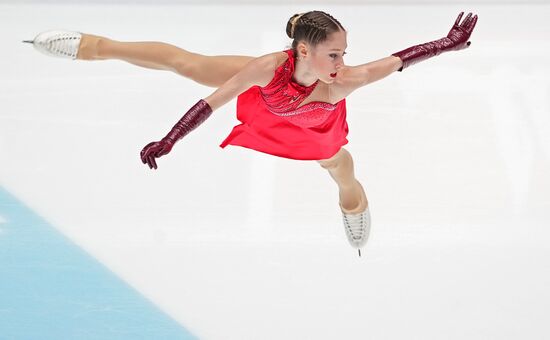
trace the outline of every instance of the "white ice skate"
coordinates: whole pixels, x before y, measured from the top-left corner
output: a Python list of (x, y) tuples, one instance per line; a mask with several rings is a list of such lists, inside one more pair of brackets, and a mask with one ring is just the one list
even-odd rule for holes
[(26, 40), (22, 42), (33, 44), (34, 48), (40, 52), (50, 56), (72, 59), (76, 59), (81, 39), (81, 33), (72, 31), (52, 30), (50, 31), (46, 31), (39, 34), (32, 41)]
[(365, 211), (357, 214), (350, 214), (346, 213), (342, 210), (343, 219), (345, 232), (348, 240), (352, 247), (358, 248), (359, 256), (361, 256), (361, 249), (367, 242), (370, 232), (370, 214), (368, 206)]

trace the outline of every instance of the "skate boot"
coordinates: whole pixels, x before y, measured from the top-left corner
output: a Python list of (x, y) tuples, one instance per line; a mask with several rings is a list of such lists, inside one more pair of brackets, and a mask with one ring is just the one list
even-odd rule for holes
[(359, 256), (361, 256), (361, 248), (366, 244), (369, 237), (371, 220), (370, 216), (369, 207), (366, 208), (366, 210), (360, 213), (353, 214), (345, 212), (340, 204), (341, 211), (342, 210), (344, 226), (347, 238), (351, 246), (355, 248), (358, 248)]
[(26, 40), (22, 42), (34, 44), (33, 45), (35, 49), (44, 54), (51, 56), (72, 59), (76, 59), (81, 39), (81, 33), (70, 31), (53, 30), (47, 31), (38, 34), (32, 41)]

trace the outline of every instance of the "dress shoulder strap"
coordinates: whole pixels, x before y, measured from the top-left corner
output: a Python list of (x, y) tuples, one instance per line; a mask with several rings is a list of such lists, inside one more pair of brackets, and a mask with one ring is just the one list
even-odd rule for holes
[(292, 50), (284, 50), (288, 54), (288, 58), (278, 66), (275, 70), (274, 75), (270, 83), (262, 88), (265, 89), (271, 88), (279, 85), (283, 82), (287, 81), (288, 75), (293, 73), (294, 68), (292, 62)]

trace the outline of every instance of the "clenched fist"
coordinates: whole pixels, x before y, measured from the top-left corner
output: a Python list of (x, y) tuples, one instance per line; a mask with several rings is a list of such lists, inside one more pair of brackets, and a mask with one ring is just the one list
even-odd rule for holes
[(170, 152), (173, 146), (173, 143), (166, 139), (162, 139), (161, 141), (156, 142), (152, 142), (146, 145), (142, 150), (140, 154), (142, 162), (145, 164), (148, 164), (151, 169), (157, 169), (157, 165), (155, 159), (167, 154)]

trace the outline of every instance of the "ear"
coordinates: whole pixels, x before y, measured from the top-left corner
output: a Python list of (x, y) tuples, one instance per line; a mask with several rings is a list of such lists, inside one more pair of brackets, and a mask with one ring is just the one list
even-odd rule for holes
[(310, 54), (308, 45), (302, 41), (298, 43), (296, 48), (297, 52), (297, 54), (296, 58), (303, 58), (307, 57), (308, 54)]

